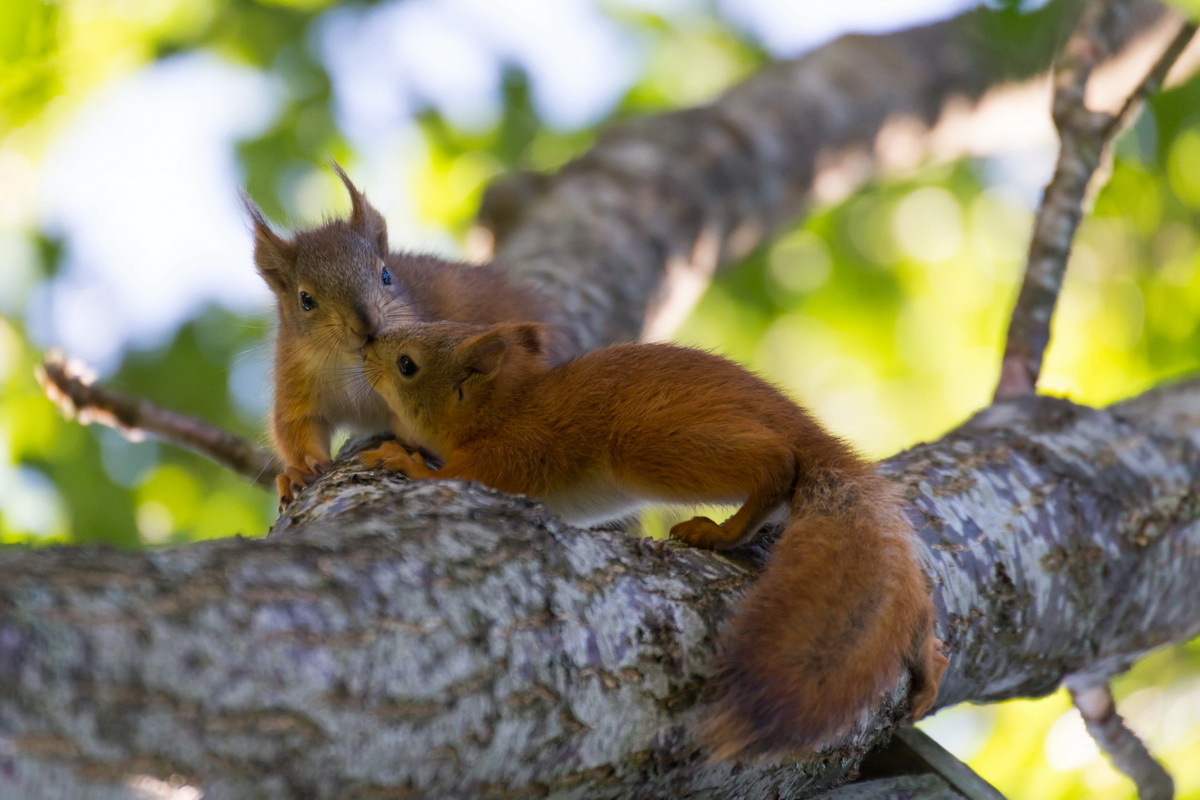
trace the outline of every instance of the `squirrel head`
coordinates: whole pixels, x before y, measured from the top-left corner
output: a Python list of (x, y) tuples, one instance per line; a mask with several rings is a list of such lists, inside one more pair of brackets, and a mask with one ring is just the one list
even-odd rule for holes
[(317, 356), (329, 350), (357, 351), (369, 337), (412, 316), (386, 264), (388, 253), (386, 222), (335, 162), (332, 166), (350, 193), (352, 208), (349, 219), (331, 221), (315, 228), (296, 232), (289, 238), (273, 232), (260, 210), (247, 195), (241, 198), (252, 223), (255, 240), (254, 257), (256, 268), (276, 297), (281, 340), (296, 344), (321, 342), (321, 347), (310, 355)]
[(414, 324), (378, 335), (363, 348), (364, 373), (371, 386), (422, 441), (436, 446), (450, 441), (467, 426), (487, 425), (488, 409), (511, 397), (512, 392), (534, 374), (548, 369), (544, 325), (533, 323), (506, 324), (489, 327), (451, 322)]

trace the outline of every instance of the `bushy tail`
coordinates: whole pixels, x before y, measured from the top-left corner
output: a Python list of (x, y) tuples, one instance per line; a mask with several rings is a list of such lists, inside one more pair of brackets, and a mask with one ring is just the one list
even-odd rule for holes
[(910, 670), (912, 707), (917, 717), (932, 706), (945, 662), (932, 635), (933, 610), (927, 581), (917, 559), (914, 535), (895, 490), (883, 479), (871, 473), (856, 477), (814, 502), (797, 495), (790, 524), (773, 549), (771, 564), (727, 622), (717, 680), (715, 712), (703, 735), (715, 759), (763, 755), (804, 756), (849, 734), (857, 722), (875, 709), (906, 668)]

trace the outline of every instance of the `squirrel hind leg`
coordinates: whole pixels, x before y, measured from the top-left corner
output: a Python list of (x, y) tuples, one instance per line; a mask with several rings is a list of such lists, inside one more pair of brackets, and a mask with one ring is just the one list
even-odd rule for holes
[(788, 506), (781, 502), (772, 509), (768, 501), (754, 506), (749, 501), (724, 523), (717, 523), (708, 517), (698, 516), (678, 523), (671, 528), (670, 536), (692, 546), (720, 550), (734, 549), (752, 540), (765, 525), (773, 520), (785, 520)]
[(693, 546), (723, 550), (736, 548), (752, 539), (770, 519), (787, 510), (796, 478), (795, 460), (790, 450), (784, 447), (764, 448), (759, 455), (760, 462), (754, 470), (736, 471), (732, 474), (746, 476), (739, 481), (744, 485), (713, 487), (711, 495), (716, 497), (742, 494), (747, 497), (741, 508), (720, 525), (707, 517), (696, 517), (673, 526), (669, 535)]

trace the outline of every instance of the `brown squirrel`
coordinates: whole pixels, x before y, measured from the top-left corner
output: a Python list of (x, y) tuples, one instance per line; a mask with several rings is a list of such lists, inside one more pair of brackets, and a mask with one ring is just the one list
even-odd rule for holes
[(763, 575), (735, 611), (725, 633), (716, 686), (716, 712), (702, 735), (716, 759), (758, 755), (803, 755), (840, 740), (909, 671), (909, 718), (917, 719), (932, 708), (947, 660), (932, 632), (934, 612), (927, 580), (918, 561), (915, 536), (896, 490), (864, 460), (771, 385), (732, 362), (710, 353), (664, 344), (620, 344), (594, 351), (557, 366), (547, 364), (543, 326), (518, 323), (487, 328), (450, 323), (413, 326), (377, 337), (364, 347), (364, 373), (418, 443), (445, 460), (435, 471), (398, 443), (388, 442), (359, 456), (368, 465), (398, 470), (412, 478), (465, 478), (509, 492), (536, 496), (565, 520), (585, 524), (626, 516), (643, 502), (742, 502), (742, 507), (721, 525), (700, 516), (673, 526), (670, 535), (693, 545), (727, 550), (750, 540), (777, 511), (786, 512), (788, 522)]
[[(335, 427), (346, 425), (369, 431), (392, 429), (401, 439), (405, 435), (383, 401), (369, 388), (362, 376), (360, 349), (370, 336), (416, 321), (450, 320), (487, 324), (508, 321), (544, 321), (546, 304), (529, 288), (516, 285), (494, 268), (445, 261), (431, 256), (392, 252), (388, 247), (386, 221), (335, 162), (332, 167), (349, 191), (352, 207), (349, 220), (336, 220), (284, 237), (272, 231), (259, 208), (245, 195), (242, 199), (252, 221), (255, 236), (254, 259), (258, 271), (276, 296), (278, 317), (271, 424), (273, 441), (285, 468), (276, 480), (281, 507), (330, 466), (330, 440)], [(555, 339), (559, 360), (570, 355), (565, 337)]]

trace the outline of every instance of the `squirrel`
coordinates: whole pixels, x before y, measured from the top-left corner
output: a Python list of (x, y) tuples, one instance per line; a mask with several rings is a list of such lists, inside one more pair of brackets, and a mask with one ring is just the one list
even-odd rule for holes
[(548, 363), (544, 326), (513, 323), (490, 327), (438, 323), (408, 327), (373, 338), (364, 348), (364, 374), (417, 442), (445, 461), (437, 470), (396, 442), (386, 442), (358, 456), (368, 466), (397, 470), (414, 479), (459, 478), (542, 499), (549, 510), (572, 523), (587, 525), (626, 516), (644, 502), (742, 502), (741, 508), (722, 524), (700, 516), (674, 525), (670, 536), (696, 546), (726, 550), (744, 544), (781, 511), (788, 520), (767, 569), (733, 613), (722, 637), (715, 688), (715, 709), (701, 736), (715, 760), (753, 756), (802, 757), (837, 742), (897, 684), (904, 670), (909, 671), (909, 721), (921, 717), (933, 707), (947, 659), (933, 631), (934, 611), (929, 584), (917, 558), (916, 538), (896, 489), (848, 446), (770, 384), (725, 358), (703, 351), (659, 343), (618, 343), (555, 366)]
[[(330, 468), (330, 436), (338, 426), (347, 425), (370, 432), (391, 429), (402, 439), (405, 434), (384, 402), (369, 389), (362, 376), (360, 348), (368, 338), (386, 330), (420, 321), (449, 320), (486, 324), (508, 321), (545, 321), (546, 305), (533, 289), (516, 284), (490, 265), (474, 266), (417, 254), (392, 252), (388, 246), (386, 221), (335, 162), (331, 165), (351, 196), (351, 216), (292, 234), (289, 239), (274, 232), (251, 199), (243, 194), (242, 200), (253, 226), (255, 267), (274, 294), (278, 308), (271, 431), (284, 471), (275, 478), (281, 507), (290, 503), (296, 493)], [(556, 359), (571, 355), (565, 336), (555, 338)]]

